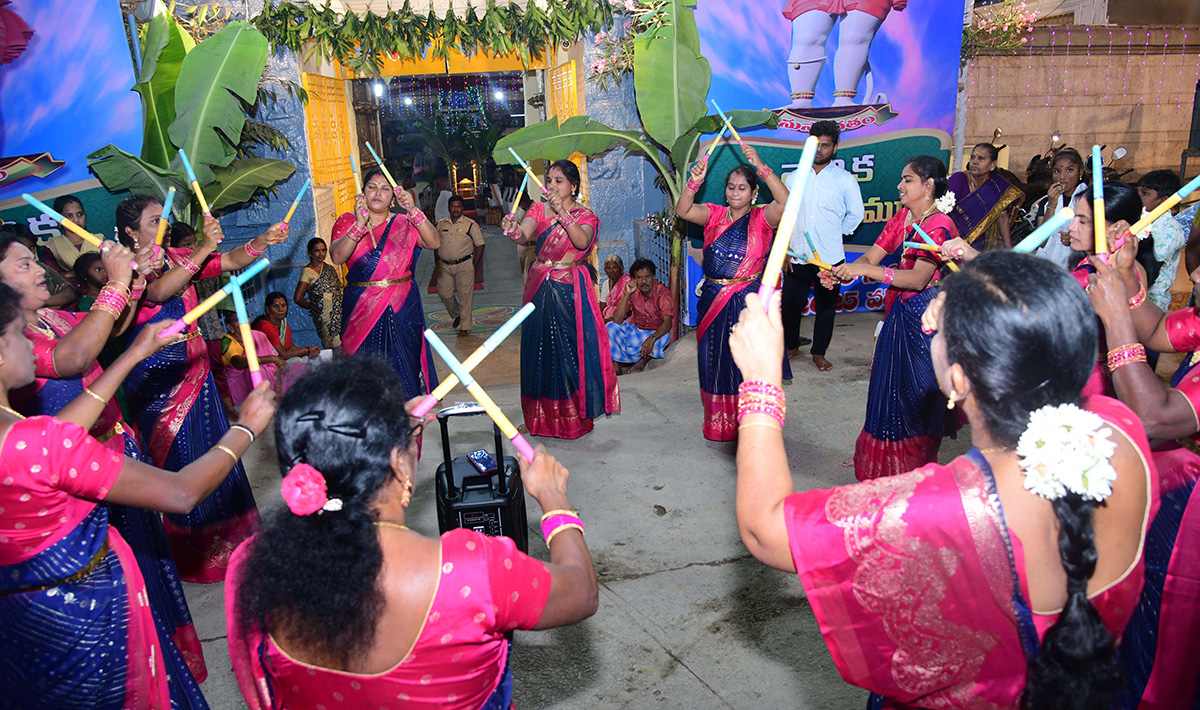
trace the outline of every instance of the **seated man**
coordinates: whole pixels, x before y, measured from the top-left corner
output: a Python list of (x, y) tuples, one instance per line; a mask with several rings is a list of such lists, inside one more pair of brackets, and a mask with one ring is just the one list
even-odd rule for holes
[[(630, 269), (631, 282), (627, 283), (622, 292), (611, 322), (607, 323), (610, 345), (611, 356), (619, 374), (624, 374), (621, 366), (629, 366), (627, 372), (642, 372), (651, 358), (662, 358), (669, 339), (669, 333), (674, 323), (674, 311), (671, 296), (667, 288), (656, 280), (656, 267), (650, 260), (643, 258), (634, 262)], [(609, 299), (617, 298), (617, 293), (610, 293)]]

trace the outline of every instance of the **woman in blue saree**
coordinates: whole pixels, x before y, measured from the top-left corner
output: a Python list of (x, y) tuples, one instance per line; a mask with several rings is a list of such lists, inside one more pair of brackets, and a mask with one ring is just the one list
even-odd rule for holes
[(1003, 177), (995, 168), (999, 153), (995, 146), (989, 143), (980, 143), (973, 147), (966, 171), (953, 173), (948, 180), (948, 190), (954, 194), (955, 204), (949, 215), (954, 222), (960, 237), (978, 251), (1000, 248), (1011, 248), (1011, 225), (1015, 222), (1025, 194)]

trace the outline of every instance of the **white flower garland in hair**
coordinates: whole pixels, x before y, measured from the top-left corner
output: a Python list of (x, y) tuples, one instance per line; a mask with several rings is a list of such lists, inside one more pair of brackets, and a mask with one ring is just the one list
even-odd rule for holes
[(1045, 406), (1031, 414), (1028, 427), (1019, 440), (1016, 450), (1024, 473), (1024, 488), (1052, 501), (1072, 492), (1092, 501), (1102, 501), (1112, 494), (1112, 484), (1117, 475), (1110, 461), (1117, 448), (1111, 437), (1112, 431), (1098, 415), (1071, 404)]
[(954, 191), (947, 191), (943, 196), (935, 200), (935, 205), (938, 210), (944, 214), (948, 214), (954, 207), (956, 203), (956, 197)]

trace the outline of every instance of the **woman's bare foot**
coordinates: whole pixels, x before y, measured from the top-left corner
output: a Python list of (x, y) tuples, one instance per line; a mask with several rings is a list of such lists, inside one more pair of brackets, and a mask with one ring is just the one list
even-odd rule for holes
[(817, 355), (812, 355), (812, 360), (820, 371), (827, 371), (832, 369), (832, 363), (827, 360), (823, 355)]
[(843, 467), (850, 468), (854, 468), (854, 456), (842, 462), (841, 465)]

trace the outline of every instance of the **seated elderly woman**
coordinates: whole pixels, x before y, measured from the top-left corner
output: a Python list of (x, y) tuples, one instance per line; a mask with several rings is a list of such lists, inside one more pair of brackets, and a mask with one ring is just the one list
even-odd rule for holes
[(306, 347), (296, 347), (293, 342), (292, 333), (286, 319), (288, 312), (288, 302), (283, 293), (275, 291), (268, 294), (265, 300), (265, 313), (254, 321), (252, 328), (265, 334), (278, 355), (286, 360), (307, 356), (316, 357), (321, 349), (314, 346)]
[(605, 260), (604, 264), (605, 278), (599, 279), (599, 299), (601, 303), (603, 319), (607, 322), (612, 321), (620, 298), (631, 278), (625, 271), (623, 261), (618, 254), (610, 254)]
[(1114, 648), (1136, 607), (1145, 572), (1142, 554), (1147, 525), (1159, 503), (1157, 481), (1144, 428), (1129, 407), (1105, 396), (1079, 397), (1097, 359), (1097, 324), (1087, 297), (1067, 272), (1034, 256), (998, 250), (983, 254), (948, 279), (922, 319), (926, 331), (935, 331), (930, 355), (941, 391), (967, 415), (976, 448), (943, 466), (934, 462), (903, 474), (830, 489), (795, 493), (782, 439), (783, 410), (778, 352), (784, 338), (777, 304), (768, 317), (753, 294), (731, 337), (731, 351), (745, 377), (741, 401), (736, 503), (739, 531), (751, 553), (769, 566), (798, 573), (832, 656), (845, 680), (875, 693), (871, 707), (1111, 708), (1122, 683)]
[(262, 531), (233, 552), (226, 595), (230, 651), (239, 686), (251, 708), (430, 707), (454, 709), (509, 708), (513, 694), (506, 633), (514, 629), (544, 629), (575, 623), (596, 612), (599, 590), (579, 519), (572, 513), (566, 495), (568, 471), (540, 446), (534, 462), (521, 461), (523, 484), (547, 514), (543, 527), (551, 553), (547, 564), (519, 552), (511, 539), (458, 528), (438, 537), (426, 536), (404, 524), (416, 477), (416, 441), (424, 424), (407, 415), (418, 400), (404, 401), (404, 389), (389, 365), (372, 358), (327, 364), (299, 382), (284, 397), (275, 435), (286, 503)]

